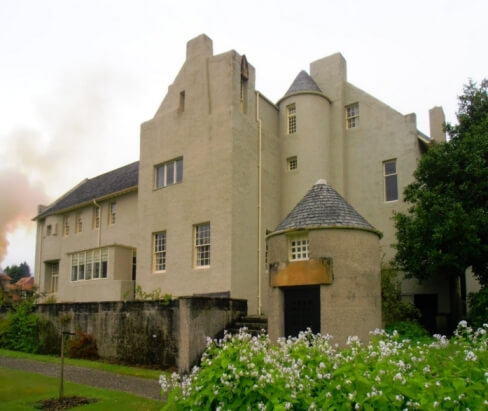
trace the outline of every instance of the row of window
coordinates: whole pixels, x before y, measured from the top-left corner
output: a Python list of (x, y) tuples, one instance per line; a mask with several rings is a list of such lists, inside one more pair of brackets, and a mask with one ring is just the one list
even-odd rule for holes
[[(85, 226), (82, 213), (80, 212), (75, 215), (75, 224), (74, 229), (75, 233), (80, 233), (85, 230)], [(109, 204), (108, 224), (111, 225), (115, 224), (116, 220), (117, 205), (115, 201), (114, 201)], [(100, 207), (94, 207), (92, 217), (92, 228), (97, 230), (100, 226)], [(63, 235), (68, 236), (71, 231), (71, 216), (66, 214), (63, 218)], [(53, 235), (57, 235), (57, 224), (48, 224), (46, 227), (46, 235), (49, 236)]]
[[(193, 237), (194, 261), (194, 267), (206, 267), (210, 266), (211, 258), (210, 249), (211, 245), (210, 240), (210, 223), (205, 223), (194, 226)], [(167, 254), (167, 231), (164, 231), (153, 234), (153, 272), (162, 272), (166, 270)]]
[[(345, 106), (345, 114), (346, 128), (350, 129), (359, 127), (359, 104), (358, 102)], [(297, 129), (297, 123), (296, 104), (294, 103), (286, 106), (287, 112), (287, 134), (292, 134), (296, 133)]]
[(102, 279), (107, 278), (108, 270), (108, 248), (101, 248), (98, 249), (72, 254), (71, 259), (71, 280), (76, 281), (98, 279)]

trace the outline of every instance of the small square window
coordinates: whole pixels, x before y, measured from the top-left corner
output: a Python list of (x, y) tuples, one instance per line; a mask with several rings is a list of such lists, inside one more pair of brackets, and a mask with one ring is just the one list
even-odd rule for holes
[(347, 106), (346, 107), (346, 128), (348, 129), (355, 128), (359, 127), (359, 103), (354, 103)]
[(296, 235), (289, 238), (289, 255), (290, 261), (294, 261), (307, 260), (309, 259), (309, 242), (307, 233), (300, 235)]
[(292, 171), (297, 169), (298, 168), (297, 157), (295, 156), (287, 159), (287, 166), (289, 171)]

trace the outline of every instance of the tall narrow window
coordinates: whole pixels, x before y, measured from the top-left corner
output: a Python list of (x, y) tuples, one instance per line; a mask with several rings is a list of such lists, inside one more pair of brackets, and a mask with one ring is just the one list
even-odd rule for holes
[(81, 213), (78, 213), (77, 215), (76, 213), (75, 231), (78, 233), (82, 232), (83, 226), (82, 220), (82, 216)]
[(287, 106), (287, 122), (288, 134), (291, 134), (296, 133), (297, 124), (296, 115), (296, 105), (292, 104)]
[(179, 99), (179, 110), (180, 112), (184, 112), (185, 108), (185, 92), (184, 90), (180, 92)]
[(194, 245), (195, 267), (205, 267), (210, 265), (210, 223), (205, 223), (194, 227)]
[(183, 158), (179, 158), (159, 165), (155, 167), (155, 189), (160, 188), (179, 183), (181, 183), (183, 178)]
[(110, 203), (109, 221), (109, 224), (115, 224), (116, 220), (116, 203), (115, 201)]
[(359, 103), (354, 103), (349, 105), (345, 107), (346, 114), (346, 128), (348, 129), (355, 128), (359, 127)]
[(301, 235), (297, 235), (289, 238), (289, 255), (290, 261), (309, 260), (309, 242), (307, 234), (303, 234)]
[(68, 237), (70, 229), (69, 220), (69, 215), (68, 215), (63, 218), (63, 235)]
[(102, 248), (101, 251), (101, 272), (100, 274), (101, 278), (107, 278), (108, 274), (108, 249), (106, 248)]
[(57, 292), (58, 290), (59, 267), (59, 262), (55, 262), (50, 264), (51, 272), (51, 283), (50, 292), (53, 293)]
[(52, 226), (50, 223), (48, 226), (47, 224), (46, 230), (46, 234), (47, 236), (51, 236), (52, 234)]
[(99, 206), (95, 206), (93, 210), (93, 227), (94, 229), (98, 229), (100, 226), (100, 208)]
[(72, 257), (72, 265), (71, 280), (73, 281), (77, 281), (78, 277), (77, 275), (78, 273), (78, 254), (73, 254)]
[(398, 187), (397, 174), (396, 159), (388, 160), (383, 163), (384, 174), (385, 196), (385, 201), (390, 202), (388, 201), (393, 201), (398, 200)]
[(93, 266), (93, 251), (89, 251), (87, 252), (86, 253), (86, 269), (85, 276), (86, 280), (90, 280), (92, 278)]
[(297, 169), (298, 167), (297, 158), (298, 157), (294, 156), (287, 159), (287, 167), (289, 171), (292, 171)]
[(162, 232), (153, 234), (153, 269), (155, 272), (166, 271), (166, 232)]

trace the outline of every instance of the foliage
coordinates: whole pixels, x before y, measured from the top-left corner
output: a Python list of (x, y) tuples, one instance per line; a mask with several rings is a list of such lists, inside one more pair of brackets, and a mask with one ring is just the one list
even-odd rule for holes
[(54, 324), (45, 317), (41, 315), (37, 315), (37, 338), (36, 340), (37, 348), (36, 352), (40, 353), (47, 354), (59, 355), (61, 347), (61, 338), (59, 333)]
[(482, 284), (488, 284), (488, 192), (488, 80), (483, 80), (479, 87), (472, 82), (465, 86), (463, 95), (459, 97), (460, 103), (457, 115), (458, 125), (446, 125), (451, 141), (433, 145), (421, 159), (414, 175), (415, 181), (404, 190), (405, 201), (411, 204), (407, 214), (399, 213), (395, 215), (395, 223), (397, 230), (397, 252), (395, 260), (397, 266), (409, 276), (425, 279), (437, 274), (453, 276), (461, 276), (470, 265), (475, 275)]
[(382, 313), (383, 321), (387, 327), (390, 324), (402, 321), (417, 319), (419, 316), (419, 311), (410, 303), (402, 301), (401, 296), (401, 283), (398, 279), (398, 273), (394, 268), (384, 266), (381, 271), (382, 301)]
[(88, 359), (98, 359), (98, 352), (97, 348), (96, 339), (91, 335), (78, 330), (75, 335), (68, 343), (68, 353), (69, 357), (73, 358)]
[(362, 409), (368, 410), (385, 409), (480, 409), (488, 405), (486, 394), (488, 387), (488, 360), (487, 333), (488, 325), (474, 332), (462, 321), (451, 341), (438, 334), (432, 342), (412, 342), (408, 340), (401, 340), (396, 333), (391, 335), (379, 330), (375, 330), (369, 343), (362, 345), (357, 337), (349, 337), (346, 348), (339, 350), (330, 342), (331, 337), (305, 332), (296, 337), (287, 339), (281, 338), (273, 345), (267, 336), (252, 337), (244, 331), (232, 336), (228, 334), (220, 341), (210, 341), (199, 368), (195, 367), (189, 376), (180, 377), (175, 373), (169, 378), (161, 376), (160, 381), (163, 391), (168, 392), (168, 401), (166, 409), (272, 409), (276, 410), (295, 409), (328, 409), (339, 410)]
[(57, 301), (56, 296), (51, 294), (52, 295), (50, 295), (43, 299), (41, 303), (44, 304), (53, 304), (57, 303)]
[(426, 329), (421, 326), (418, 322), (412, 321), (400, 321), (389, 324), (385, 329), (386, 333), (392, 334), (397, 333), (400, 339), (408, 339), (414, 341), (431, 339)]
[(0, 321), (0, 347), (15, 350), (35, 353), (38, 349), (38, 342), (37, 337), (38, 333), (37, 328), (37, 317), (33, 312), (34, 303), (30, 300), (25, 300), (13, 306), (13, 311), (8, 314), (5, 319)]
[(475, 293), (470, 293), (468, 301), (469, 305), (469, 318), (470, 322), (473, 326), (478, 327), (482, 326), (484, 323), (488, 323), (488, 286), (483, 286), (479, 292)]
[(135, 291), (135, 300), (146, 300), (161, 301), (165, 305), (169, 305), (172, 299), (172, 295), (167, 293), (163, 294), (160, 288), (158, 288), (150, 292), (145, 292), (140, 285), (137, 285)]
[(12, 278), (11, 283), (15, 283), (22, 278), (31, 276), (31, 271), (29, 265), (26, 263), (28, 262), (24, 262), (18, 265), (7, 266), (4, 271), (10, 277)]

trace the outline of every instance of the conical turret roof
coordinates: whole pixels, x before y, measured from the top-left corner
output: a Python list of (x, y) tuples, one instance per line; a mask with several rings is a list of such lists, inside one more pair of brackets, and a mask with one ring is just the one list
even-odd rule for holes
[(285, 96), (296, 92), (305, 91), (311, 91), (322, 92), (318, 86), (315, 82), (306, 71), (302, 70), (297, 76), (288, 90), (285, 94)]
[(323, 180), (319, 180), (287, 216), (276, 228), (274, 232), (309, 228), (332, 227), (356, 228), (369, 230), (377, 232), (374, 227), (367, 222), (351, 205), (330, 186)]

